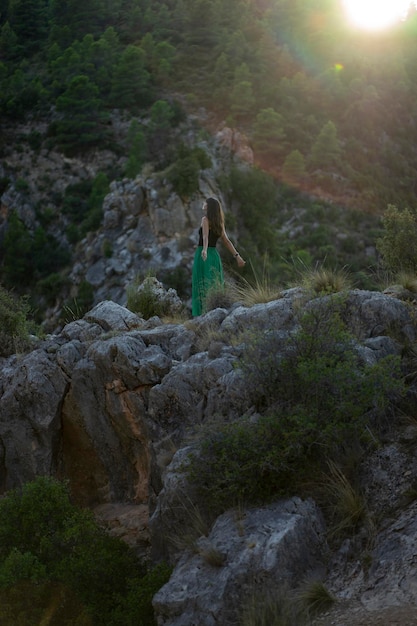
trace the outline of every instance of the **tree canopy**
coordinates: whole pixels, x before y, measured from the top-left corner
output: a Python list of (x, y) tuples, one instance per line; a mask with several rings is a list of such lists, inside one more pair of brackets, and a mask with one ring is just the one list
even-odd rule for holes
[[(272, 172), (279, 172), (291, 153), (298, 149), (309, 171), (320, 168), (339, 176), (338, 199), (354, 195), (357, 207), (382, 213), (388, 199), (407, 205), (415, 201), (415, 190), (409, 176), (417, 167), (416, 115), (417, 59), (414, 42), (417, 29), (417, 11), (410, 11), (406, 20), (390, 30), (369, 36), (351, 28), (344, 18), (341, 3), (313, 0), (265, 0), (258, 2), (219, 0), (137, 0), (132, 3), (120, 0), (84, 2), (77, 0), (1, 0), (0, 19), (0, 115), (13, 118), (50, 113), (51, 107), (60, 110), (74, 106), (77, 114), (71, 122), (63, 120), (55, 138), (62, 148), (63, 134), (70, 133), (65, 150), (82, 152), (103, 138), (98, 128), (79, 110), (84, 97), (94, 115), (116, 107), (135, 113), (148, 110), (164, 90), (180, 91), (197, 105), (201, 104), (223, 119), (229, 119), (247, 133), (261, 162), (266, 155)], [(394, 200), (389, 193), (398, 177), (405, 179)], [(404, 155), (400, 171), (393, 164), (393, 154)], [(313, 190), (317, 180), (306, 177), (306, 182)], [(363, 176), (364, 160), (369, 172)]]

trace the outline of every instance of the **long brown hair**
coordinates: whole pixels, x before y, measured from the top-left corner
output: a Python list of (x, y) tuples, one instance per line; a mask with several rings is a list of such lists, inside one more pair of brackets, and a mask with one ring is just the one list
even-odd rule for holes
[(216, 235), (220, 237), (222, 235), (224, 227), (224, 215), (219, 201), (213, 197), (209, 197), (206, 201), (207, 207), (207, 211), (206, 213), (209, 223), (210, 230)]

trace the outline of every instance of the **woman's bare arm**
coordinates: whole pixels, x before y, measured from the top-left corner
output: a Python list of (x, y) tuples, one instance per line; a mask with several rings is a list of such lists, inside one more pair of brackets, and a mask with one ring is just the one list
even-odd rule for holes
[(202, 259), (205, 261), (207, 258), (208, 239), (209, 235), (209, 222), (206, 216), (205, 215), (202, 219), (201, 223), (203, 239), (203, 249), (201, 253)]
[(230, 240), (227, 234), (225, 229), (223, 229), (223, 232), (221, 236), (221, 239), (223, 243), (226, 247), (236, 259), (237, 263), (239, 267), (243, 267), (246, 263), (240, 255), (233, 244)]

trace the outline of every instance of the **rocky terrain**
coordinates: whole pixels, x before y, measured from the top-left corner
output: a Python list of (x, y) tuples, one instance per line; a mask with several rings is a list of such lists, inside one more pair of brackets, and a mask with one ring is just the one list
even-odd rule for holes
[[(171, 322), (156, 317), (146, 320), (126, 309), (126, 291), (138, 275), (182, 270), (189, 279), (203, 197), (222, 194), (215, 179), (236, 158), (240, 164), (253, 163), (253, 154), (245, 138), (223, 124), (198, 141), (199, 130), (190, 123), (180, 130), (192, 146), (198, 144), (211, 156), (212, 169), (201, 172), (198, 193), (189, 198), (179, 198), (163, 174), (147, 166), (135, 179), (114, 180), (104, 201), (102, 222), (97, 232), (90, 233), (72, 249), (73, 262), (67, 270), (73, 296), (85, 279), (94, 289), (94, 305), (86, 315), (63, 324), (60, 318), (63, 296), (46, 313), (46, 339), (34, 339), (31, 351), (0, 359), (0, 491), (4, 493), (42, 474), (68, 479), (75, 502), (91, 509), (111, 533), (125, 540), (141, 556), (152, 561), (167, 560), (175, 567), (171, 579), (153, 599), (159, 626), (230, 626), (241, 623), (242, 611), (254, 610), (260, 620), (272, 597), (285, 608), (308, 580), (321, 580), (337, 601), (309, 621), (317, 626), (388, 626), (416, 624), (415, 498), (417, 428), (413, 411), (399, 418), (387, 437), (361, 467), (362, 491), (378, 524), (371, 530), (365, 527), (339, 545), (329, 545), (325, 519), (317, 503), (298, 495), (257, 508), (230, 509), (215, 520), (204, 514), (205, 502), (199, 502), (183, 471), (190, 450), (194, 450), (200, 433), (213, 419), (257, 418), (248, 398), (239, 365), (242, 332), (278, 331), (285, 337), (296, 325), (297, 311), (309, 301), (301, 288), (284, 290), (278, 300), (250, 307), (237, 303), (229, 309), (218, 308), (197, 319)], [(57, 212), (52, 233), (65, 244), (66, 218), (53, 203), (68, 185), (92, 177), (107, 167), (122, 168), (125, 158), (104, 152), (91, 154), (87, 160), (70, 159), (45, 148), (35, 156), (23, 140), (35, 127), (32, 123), (15, 130), (23, 139), (19, 151), (11, 146), (0, 168), (0, 176), (11, 181), (0, 197), (0, 242), (13, 209), (32, 231), (38, 223), (37, 206), (48, 207)], [(384, 293), (354, 290), (347, 295), (346, 320), (358, 339), (357, 350), (370, 364), (389, 354), (400, 355), (414, 349), (416, 334), (415, 315), (409, 294), (395, 288)], [(290, 240), (314, 225), (303, 223), (304, 210), (300, 205), (283, 219), (282, 230)], [(126, 135), (128, 121), (114, 118), (113, 124), (122, 143)], [(236, 219), (239, 207), (224, 202), (230, 215)], [(25, 179), (29, 191), (18, 191), (18, 179)], [(334, 238), (343, 242), (348, 235), (335, 229)], [(272, 619), (266, 615), (263, 624), (273, 625)], [(238, 230), (228, 232), (238, 242)], [(292, 625), (302, 626), (293, 615)]]
[[(4, 136), (4, 153), (0, 168), (0, 247), (8, 227), (10, 215), (14, 210), (32, 234), (41, 223), (41, 215), (47, 216), (45, 230), (70, 253), (70, 262), (61, 271), (66, 283), (52, 303), (45, 304), (42, 313), (42, 327), (47, 333), (61, 330), (66, 303), (78, 297), (80, 285), (90, 285), (94, 305), (108, 299), (126, 306), (128, 288), (137, 280), (151, 274), (177, 289), (186, 306), (190, 307), (191, 268), (201, 216), (202, 200), (211, 194), (220, 198), (225, 208), (228, 234), (238, 246), (242, 235), (239, 203), (226, 196), (218, 181), (229, 173), (232, 166), (246, 168), (254, 163), (254, 155), (247, 138), (240, 132), (210, 118), (206, 111), (200, 109), (196, 114), (190, 115), (176, 128), (177, 140), (204, 151), (212, 165), (200, 173), (198, 191), (188, 197), (180, 197), (174, 190), (165, 172), (148, 163), (134, 179), (122, 177), (128, 153), (127, 138), (130, 123), (147, 123), (137, 118), (126, 119), (116, 111), (112, 113), (112, 126), (119, 148), (118, 154), (108, 151), (93, 151), (82, 158), (64, 156), (43, 142), (37, 151), (32, 150), (29, 139), (33, 133), (45, 138), (48, 124), (33, 120), (27, 123), (1, 129)], [(366, 264), (372, 265), (376, 258), (375, 241), (370, 240), (367, 228), (357, 227), (366, 216), (358, 212), (348, 218), (346, 208), (333, 205), (328, 218), (324, 209), (314, 217), (307, 217), (307, 211), (300, 198), (300, 205), (288, 207), (284, 199), (278, 206), (280, 230), (285, 241), (296, 247), (298, 239), (305, 241), (316, 230), (319, 241), (323, 240), (323, 228), (333, 245), (340, 250), (350, 250), (354, 242), (355, 255), (362, 254)], [(72, 220), (63, 210), (63, 198), (68, 187), (93, 179), (102, 172), (119, 172), (118, 176), (110, 179), (110, 189), (103, 202), (100, 226), (75, 243), (68, 242), (67, 230)], [(247, 268), (258, 265), (259, 259), (248, 258)], [(317, 199), (321, 192), (317, 188)]]
[[(212, 167), (200, 173), (199, 192), (188, 198), (182, 198), (176, 193), (163, 171), (156, 171), (153, 165), (148, 163), (134, 180), (120, 176), (110, 182), (110, 190), (103, 203), (103, 217), (98, 231), (90, 232), (75, 245), (68, 242), (66, 234), (70, 219), (62, 210), (62, 200), (67, 187), (94, 178), (100, 172), (123, 172), (126, 161), (128, 130), (133, 118), (126, 119), (115, 111), (112, 116), (112, 126), (119, 148), (119, 154), (106, 150), (94, 151), (80, 158), (66, 156), (49, 147), (41, 147), (37, 152), (31, 148), (27, 138), (34, 133), (46, 137), (47, 123), (35, 121), (2, 130), (10, 143), (5, 142), (5, 154), (0, 167), (0, 180), (8, 183), (0, 194), (0, 246), (7, 230), (10, 213), (14, 210), (31, 233), (40, 225), (39, 211), (53, 214), (54, 218), (47, 228), (49, 233), (71, 252), (70, 266), (63, 271), (70, 285), (70, 291), (60, 294), (55, 304), (44, 312), (44, 326), (47, 331), (55, 331), (60, 325), (60, 315), (65, 298), (76, 297), (81, 283), (86, 282), (92, 286), (95, 304), (107, 299), (126, 305), (126, 288), (139, 276), (183, 271), (186, 276), (185, 292), (191, 279), (191, 267), (201, 216), (201, 206), (204, 198), (212, 194), (221, 199), (227, 211), (234, 215), (236, 207), (228, 206), (216, 181), (217, 174), (228, 171), (235, 158), (240, 164), (252, 164), (253, 153), (244, 135), (220, 123), (201, 139), (201, 123), (206, 121), (207, 112), (201, 111), (198, 118), (191, 116), (174, 131), (187, 145), (200, 147), (210, 158)], [(236, 232), (229, 228), (229, 234), (236, 239)], [(18, 187), (23, 181), (25, 189)]]
[[(247, 399), (239, 365), (241, 330), (291, 332), (296, 322), (296, 311), (302, 306), (319, 306), (320, 298), (309, 301), (301, 288), (284, 291), (278, 300), (249, 307), (237, 303), (230, 309), (215, 309), (204, 316), (180, 323), (167, 323), (156, 317), (146, 321), (112, 300), (101, 301), (81, 319), (70, 322), (63, 329), (34, 344), (31, 351), (0, 360), (0, 485), (3, 492), (43, 474), (67, 478), (76, 503), (92, 508), (111, 532), (125, 539), (138, 553), (155, 561), (166, 559), (175, 567), (170, 580), (153, 599), (159, 626), (230, 626), (239, 623), (241, 612), (251, 599), (259, 603), (267, 594), (290, 596), (310, 577), (320, 579), (337, 600), (334, 606), (317, 617), (316, 625), (412, 624), (416, 601), (416, 504), (415, 499), (417, 427), (413, 413), (402, 418), (378, 448), (361, 465), (362, 486), (368, 506), (378, 523), (372, 529), (364, 528), (337, 546), (329, 544), (323, 515), (315, 501), (295, 496), (257, 508), (231, 509), (213, 521), (204, 515), (204, 502), (198, 502), (184, 472), (189, 450), (198, 442), (198, 432), (214, 415), (229, 420), (254, 412)], [(345, 315), (348, 326), (355, 331), (361, 356), (370, 364), (389, 354), (400, 354), (415, 343), (416, 330), (412, 305), (392, 296), (376, 292), (354, 290), (346, 294)]]

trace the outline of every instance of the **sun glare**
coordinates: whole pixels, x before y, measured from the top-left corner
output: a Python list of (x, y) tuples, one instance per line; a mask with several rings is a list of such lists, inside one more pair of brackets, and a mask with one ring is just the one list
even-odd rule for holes
[(399, 22), (406, 14), (411, 3), (410, 0), (343, 0), (348, 19), (355, 25), (361, 28), (371, 30), (378, 30), (387, 28)]

